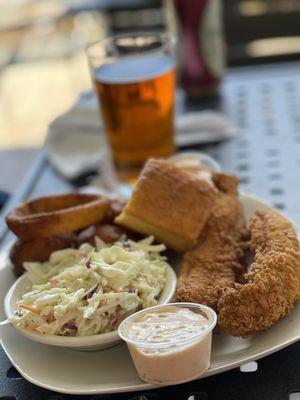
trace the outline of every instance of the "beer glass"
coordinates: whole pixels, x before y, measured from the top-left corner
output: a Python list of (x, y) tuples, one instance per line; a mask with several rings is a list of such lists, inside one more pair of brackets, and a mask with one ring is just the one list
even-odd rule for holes
[(175, 73), (174, 67), (175, 59), (175, 40), (173, 36), (167, 33), (134, 33), (111, 37), (89, 45), (87, 49), (87, 54), (92, 77), (104, 123), (108, 141), (112, 151), (112, 158), (118, 178), (124, 182), (133, 183), (145, 161), (150, 157), (166, 157), (174, 152), (174, 107)]

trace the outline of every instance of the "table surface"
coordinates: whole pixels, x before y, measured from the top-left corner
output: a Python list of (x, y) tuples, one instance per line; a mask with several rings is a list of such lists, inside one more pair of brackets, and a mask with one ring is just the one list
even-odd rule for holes
[[(188, 109), (220, 108), (239, 127), (240, 135), (236, 139), (218, 144), (202, 146), (196, 148), (207, 152), (220, 162), (224, 170), (237, 174), (241, 181), (241, 190), (262, 198), (293, 219), (296, 223), (300, 223), (300, 192), (297, 187), (300, 170), (300, 62), (282, 64), (248, 67), (229, 70), (220, 89), (220, 98), (210, 101), (187, 104)], [(220, 375), (171, 388), (164, 389), (144, 394), (149, 399), (167, 399), (176, 397), (189, 400), (242, 399), (258, 399), (287, 400), (291, 392), (300, 392), (300, 342), (265, 359), (258, 360), (258, 370), (254, 372), (242, 372), (238, 369)], [(4, 217), (8, 210), (21, 201), (38, 196), (69, 191), (86, 182), (86, 176), (73, 183), (64, 181), (51, 167), (41, 151), (19, 189), (4, 209), (0, 217), (0, 247), (13, 238), (4, 225)], [(23, 379), (11, 365), (1, 350), (0, 355), (0, 400), (36, 400), (40, 399), (57, 400), (68, 398), (83, 398), (76, 396), (67, 396), (56, 394), (34, 386)], [(88, 396), (84, 399), (116, 399), (143, 398), (139, 393), (108, 396)]]

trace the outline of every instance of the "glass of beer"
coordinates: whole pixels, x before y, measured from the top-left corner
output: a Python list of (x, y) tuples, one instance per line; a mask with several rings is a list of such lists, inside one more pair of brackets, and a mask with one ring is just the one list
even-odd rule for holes
[(111, 150), (113, 163), (119, 180), (130, 184), (134, 183), (145, 161), (150, 157), (163, 157), (168, 156), (174, 152), (174, 122), (175, 62), (175, 40), (173, 36), (167, 33), (130, 33), (130, 34), (111, 37), (92, 44), (87, 49), (87, 55), (94, 85), (98, 98), (103, 120)]

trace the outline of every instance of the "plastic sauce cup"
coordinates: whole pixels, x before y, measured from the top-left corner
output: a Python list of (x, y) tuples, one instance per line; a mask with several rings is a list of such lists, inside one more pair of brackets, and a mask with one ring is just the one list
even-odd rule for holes
[[(212, 331), (216, 324), (217, 320), (216, 313), (210, 308), (206, 306), (193, 303), (171, 303), (169, 304), (154, 306), (138, 312), (125, 319), (119, 326), (118, 331), (121, 338), (126, 342), (139, 376), (143, 380), (152, 384), (159, 385), (170, 385), (177, 384), (193, 380), (198, 378), (209, 369), (210, 363)], [(140, 342), (132, 339), (130, 333), (130, 325), (140, 318), (145, 314), (164, 311), (168, 311), (169, 307), (187, 308), (191, 311), (203, 315), (207, 320), (207, 326), (202, 330), (183, 339), (173, 340), (171, 342)]]

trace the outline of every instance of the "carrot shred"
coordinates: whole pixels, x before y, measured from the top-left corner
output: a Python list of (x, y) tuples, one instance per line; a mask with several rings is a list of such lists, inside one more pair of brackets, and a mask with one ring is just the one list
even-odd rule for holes
[(24, 304), (22, 304), (18, 306), (20, 308), (25, 310), (30, 311), (34, 313), (41, 314), (42, 310), (40, 308), (36, 307), (29, 306)]
[(55, 321), (55, 318), (53, 314), (48, 314), (46, 317), (46, 319), (47, 323), (51, 323), (51, 322)]

